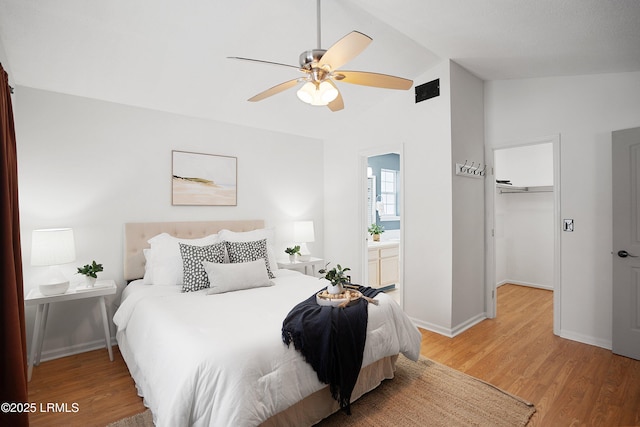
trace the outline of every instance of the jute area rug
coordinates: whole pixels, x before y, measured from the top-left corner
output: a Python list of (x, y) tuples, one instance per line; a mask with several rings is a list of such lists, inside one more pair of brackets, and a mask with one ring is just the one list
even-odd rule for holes
[[(347, 415), (342, 412), (336, 413), (319, 423), (318, 427), (345, 426), (368, 426), (377, 427), (400, 426), (483, 426), (500, 427), (525, 426), (536, 410), (532, 404), (473, 377), (422, 357), (416, 363), (400, 355), (398, 361), (395, 379), (384, 381), (381, 385), (352, 404), (352, 415)], [(112, 423), (107, 427), (153, 427), (151, 412), (146, 412)]]

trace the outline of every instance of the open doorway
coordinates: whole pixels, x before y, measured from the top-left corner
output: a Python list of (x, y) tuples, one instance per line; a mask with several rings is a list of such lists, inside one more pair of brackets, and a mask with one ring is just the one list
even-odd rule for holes
[(487, 183), (487, 193), (491, 231), (487, 234), (492, 237), (488, 249), (487, 287), (490, 295), (487, 311), (489, 317), (496, 317), (496, 289), (503, 284), (512, 284), (549, 290), (554, 292), (554, 334), (560, 331), (560, 286), (560, 249), (559, 164), (559, 137), (552, 137), (520, 144), (492, 149), (494, 179)]
[(383, 290), (402, 306), (403, 302), (402, 277), (403, 268), (402, 259), (402, 245), (403, 186), (402, 149), (400, 147), (369, 150), (361, 154), (363, 162), (365, 197), (361, 214), (362, 229), (366, 232), (362, 253), (364, 277), (364, 282), (369, 286)]

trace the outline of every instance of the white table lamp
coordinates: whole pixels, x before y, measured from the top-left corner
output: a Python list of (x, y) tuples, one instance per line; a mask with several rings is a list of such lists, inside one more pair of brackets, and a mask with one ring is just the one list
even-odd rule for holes
[(300, 247), (300, 261), (309, 261), (310, 257), (310, 253), (307, 247), (306, 243), (313, 242), (315, 241), (313, 221), (296, 221), (294, 224), (294, 240)]
[(64, 276), (57, 266), (75, 261), (76, 257), (75, 252), (74, 234), (72, 228), (59, 228), (55, 229), (47, 229), (33, 230), (32, 235), (31, 266), (48, 266), (49, 268), (39, 288), (43, 295), (52, 295), (64, 293), (68, 289), (69, 283), (68, 279)]

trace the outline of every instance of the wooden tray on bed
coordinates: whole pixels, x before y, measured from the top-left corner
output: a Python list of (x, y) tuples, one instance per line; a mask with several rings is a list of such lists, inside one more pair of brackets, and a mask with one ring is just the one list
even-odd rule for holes
[(363, 297), (362, 293), (358, 291), (346, 289), (343, 293), (333, 295), (328, 293), (326, 289), (321, 291), (316, 294), (316, 300), (319, 305), (328, 306), (341, 307), (345, 307), (349, 305), (354, 303)]

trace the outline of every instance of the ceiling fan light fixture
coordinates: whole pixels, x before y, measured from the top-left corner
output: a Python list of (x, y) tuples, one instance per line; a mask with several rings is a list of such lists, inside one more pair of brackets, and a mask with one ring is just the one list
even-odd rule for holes
[(383, 88), (408, 90), (414, 84), (411, 80), (384, 74), (362, 71), (347, 71), (341, 70), (343, 66), (362, 52), (372, 41), (371, 37), (356, 30), (352, 31), (336, 42), (327, 50), (321, 48), (321, 27), (320, 0), (316, 0), (317, 4), (317, 48), (305, 51), (299, 57), (299, 67), (275, 62), (239, 57), (231, 58), (260, 63), (296, 68), (305, 76), (287, 81), (267, 89), (248, 99), (251, 102), (256, 102), (297, 86), (301, 81), (305, 82), (297, 91), (298, 98), (308, 104), (316, 106), (327, 106), (333, 113), (344, 109), (344, 101), (335, 83), (340, 82), (358, 85)]
[(316, 90), (315, 85), (311, 82), (307, 82), (297, 91), (297, 95), (300, 100), (306, 103), (312, 103), (314, 97), (314, 93)]
[(298, 98), (304, 102), (316, 106), (325, 106), (337, 98), (338, 94), (338, 91), (330, 82), (324, 81), (317, 85), (312, 82), (305, 83), (297, 92)]

